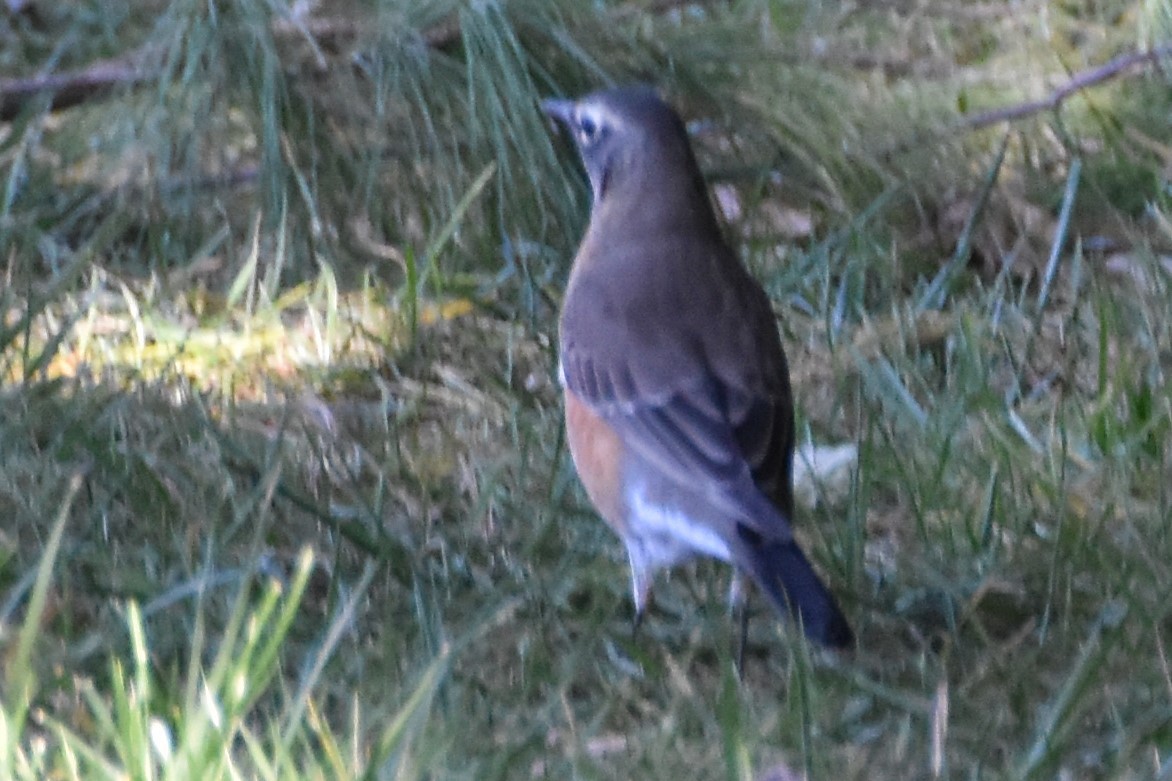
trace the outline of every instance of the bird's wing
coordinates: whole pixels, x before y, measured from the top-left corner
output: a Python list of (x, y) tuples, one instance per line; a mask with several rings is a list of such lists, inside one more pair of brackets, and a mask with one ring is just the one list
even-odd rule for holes
[[(563, 315), (561, 350), (563, 383), (581, 400), (613, 426), (625, 443), (666, 477), (690, 488), (703, 487), (712, 500), (743, 524), (769, 539), (789, 539), (790, 454), (792, 447), (792, 417), (788, 375), (772, 312), (760, 286), (739, 266), (720, 258), (721, 264), (682, 281), (669, 274), (619, 285), (589, 274), (573, 282)], [(574, 299), (585, 290), (590, 309), (577, 307)], [(655, 276), (654, 264), (646, 273)]]

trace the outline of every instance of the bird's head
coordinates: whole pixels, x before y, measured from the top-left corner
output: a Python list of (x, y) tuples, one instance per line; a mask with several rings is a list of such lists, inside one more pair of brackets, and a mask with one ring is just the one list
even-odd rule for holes
[(699, 175), (689, 144), (685, 127), (679, 116), (650, 86), (628, 86), (595, 92), (578, 100), (550, 99), (542, 101), (541, 107), (547, 115), (565, 127), (574, 140), (590, 182), (596, 204), (624, 181), (641, 182), (649, 176), (681, 173), (694, 180), (699, 181)]

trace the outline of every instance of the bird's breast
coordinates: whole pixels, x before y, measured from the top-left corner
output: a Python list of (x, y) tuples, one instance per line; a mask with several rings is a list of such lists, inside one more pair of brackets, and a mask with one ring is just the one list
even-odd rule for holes
[(567, 441), (577, 471), (591, 501), (605, 521), (621, 535), (625, 534), (627, 513), (626, 499), (623, 484), (623, 471), (626, 461), (625, 447), (618, 435), (610, 425), (584, 402), (567, 385), (564, 395)]

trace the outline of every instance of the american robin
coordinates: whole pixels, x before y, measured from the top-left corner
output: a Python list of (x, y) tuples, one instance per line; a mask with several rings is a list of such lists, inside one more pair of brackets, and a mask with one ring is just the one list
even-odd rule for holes
[(791, 531), (792, 503), (793, 411), (787, 364), (768, 297), (724, 241), (681, 118), (650, 87), (635, 86), (601, 91), (576, 101), (553, 99), (541, 103), (545, 113), (565, 126), (575, 140), (594, 195), (590, 221), (572, 266), (560, 320), (560, 378), (563, 385), (568, 443), (577, 471), (593, 504), (626, 545), (632, 576), (636, 622), (647, 604), (654, 573), (701, 554), (725, 560), (752, 578), (782, 614), (793, 614), (810, 638), (830, 647), (851, 646), (854, 636), (841, 610), (800, 549)]

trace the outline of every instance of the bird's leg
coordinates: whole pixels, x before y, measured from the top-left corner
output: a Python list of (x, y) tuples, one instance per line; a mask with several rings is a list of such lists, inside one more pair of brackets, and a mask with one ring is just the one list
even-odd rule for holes
[(628, 542), (627, 549), (630, 565), (632, 581), (632, 597), (634, 609), (632, 624), (632, 642), (636, 639), (641, 624), (652, 595), (652, 574), (649, 568), (645, 566), (642, 557), (638, 555), (639, 549)]
[(750, 589), (746, 588), (742, 574), (739, 570), (735, 570), (731, 581), (729, 593), (729, 607), (730, 615), (738, 616), (739, 632), (738, 644), (734, 658), (738, 679), (743, 681), (745, 665), (745, 656), (748, 638)]

